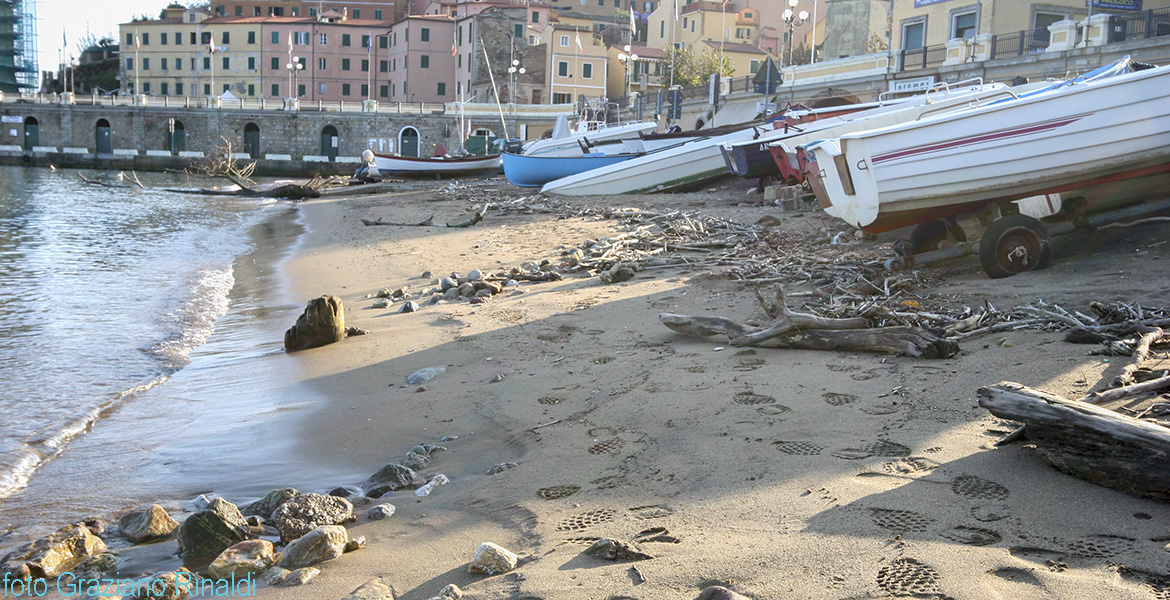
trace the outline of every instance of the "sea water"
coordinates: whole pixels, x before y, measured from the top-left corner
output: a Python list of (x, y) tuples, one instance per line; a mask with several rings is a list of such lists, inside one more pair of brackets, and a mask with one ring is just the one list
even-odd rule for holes
[[(86, 184), (75, 171), (0, 166), (0, 528), (40, 533), (87, 515), (107, 515), (143, 503), (204, 493), (245, 496), (312, 478), (314, 470), (297, 466), (293, 441), (269, 434), (282, 420), (307, 410), (318, 400), (294, 384), (295, 360), (282, 351), (282, 334), (304, 307), (304, 299), (288, 297), (278, 268), (305, 230), (292, 203), (163, 190), (211, 185), (178, 175), (138, 174), (147, 189)], [(116, 186), (129, 183), (108, 172), (82, 172), (87, 178)]]

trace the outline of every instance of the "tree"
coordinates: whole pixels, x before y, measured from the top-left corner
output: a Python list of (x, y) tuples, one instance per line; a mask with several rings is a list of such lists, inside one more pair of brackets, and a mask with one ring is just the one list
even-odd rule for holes
[(672, 69), (674, 85), (690, 86), (703, 84), (708, 81), (710, 75), (717, 72), (725, 77), (733, 75), (734, 69), (729, 58), (712, 49), (705, 50), (701, 55), (696, 58), (692, 47), (677, 49), (668, 49), (665, 64), (664, 80), (671, 81)]

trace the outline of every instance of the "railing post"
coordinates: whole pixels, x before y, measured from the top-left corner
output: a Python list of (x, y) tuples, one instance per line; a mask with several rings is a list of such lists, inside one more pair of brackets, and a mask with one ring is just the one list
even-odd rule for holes
[(1152, 9), (1145, 11), (1145, 26), (1144, 37), (1148, 38), (1153, 37), (1154, 25), (1154, 12)]
[(1020, 34), (1020, 38), (1018, 46), (1017, 55), (1021, 56), (1025, 53), (1025, 49), (1028, 45), (1029, 32), (1021, 31)]

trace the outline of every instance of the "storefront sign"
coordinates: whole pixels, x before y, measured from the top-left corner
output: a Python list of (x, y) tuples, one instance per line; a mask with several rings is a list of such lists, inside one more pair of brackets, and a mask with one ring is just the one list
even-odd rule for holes
[(890, 93), (897, 93), (921, 91), (929, 89), (935, 82), (934, 77), (930, 76), (910, 79), (897, 80), (890, 83)]
[(1086, 7), (1091, 3), (1092, 7), (1116, 10), (1138, 11), (1142, 11), (1142, 0), (1086, 0)]

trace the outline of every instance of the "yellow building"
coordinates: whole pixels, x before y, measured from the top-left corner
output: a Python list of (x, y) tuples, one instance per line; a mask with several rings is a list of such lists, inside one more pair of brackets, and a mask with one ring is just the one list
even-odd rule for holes
[(154, 96), (219, 96), (227, 92), (241, 98), (261, 96), (261, 23), (257, 21), (217, 18), (202, 9), (165, 9), (162, 19), (120, 24), (120, 39), (124, 42), (122, 55), (121, 78), (123, 90)]
[(542, 33), (541, 37), (547, 45), (546, 86), (549, 92), (549, 104), (575, 103), (579, 98), (592, 99), (607, 96), (607, 47), (595, 43), (593, 33), (588, 29), (566, 24), (550, 24)]
[[(667, 86), (663, 75), (667, 72), (665, 67), (668, 56), (665, 51), (660, 48), (638, 45), (634, 45), (627, 51), (625, 46), (611, 46), (607, 48), (608, 73), (607, 84), (607, 93), (609, 97), (620, 97), (632, 92), (648, 97)], [(622, 58), (635, 55), (635, 59)], [(630, 69), (627, 73), (627, 62)]]

